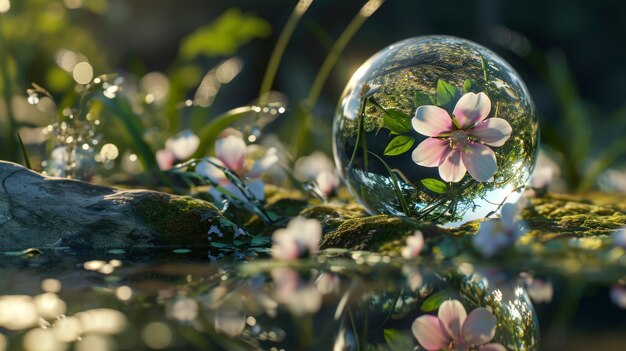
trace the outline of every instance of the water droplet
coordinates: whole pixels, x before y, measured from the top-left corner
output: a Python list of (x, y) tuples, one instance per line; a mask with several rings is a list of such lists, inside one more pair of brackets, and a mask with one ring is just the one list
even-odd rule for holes
[[(517, 201), (534, 166), (538, 139), (538, 126), (533, 103), (522, 81), (509, 64), (492, 52), (467, 40), (442, 36), (428, 36), (404, 40), (377, 53), (360, 67), (350, 81), (340, 102), (334, 124), (334, 153), (340, 165), (341, 175), (358, 201), (371, 213), (403, 215), (455, 225), (490, 215), (498, 211), (502, 203)], [(492, 138), (481, 131), (487, 129), (499, 135)], [(504, 83), (509, 90), (501, 89), (495, 82)]]
[(40, 99), (38, 95), (36, 94), (30, 94), (27, 99), (28, 103), (32, 105), (37, 105), (39, 103)]
[(93, 75), (93, 67), (87, 62), (79, 62), (73, 67), (72, 73), (74, 80), (79, 84), (87, 84), (92, 81)]

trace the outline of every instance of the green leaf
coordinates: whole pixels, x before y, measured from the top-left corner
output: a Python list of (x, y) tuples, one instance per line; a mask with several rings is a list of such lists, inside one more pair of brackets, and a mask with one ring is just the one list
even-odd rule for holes
[(384, 121), (385, 127), (389, 129), (393, 132), (399, 134), (404, 134), (409, 133), (412, 129), (411, 121), (411, 117), (407, 115), (400, 111), (392, 109), (384, 109)]
[(429, 95), (419, 91), (416, 91), (415, 94), (414, 99), (414, 103), (416, 109), (420, 106), (425, 105), (431, 105), (434, 103)]
[(436, 193), (441, 194), (445, 193), (447, 189), (447, 185), (443, 182), (437, 179), (431, 178), (426, 178), (419, 181), (425, 186), (425, 187), (431, 191)]
[(465, 93), (469, 92), (472, 86), (472, 84), (470, 80), (467, 79), (464, 81), (463, 90)]
[(437, 87), (437, 99), (439, 106), (446, 106), (456, 101), (458, 95), (460, 95), (458, 89), (446, 82), (442, 80), (438, 80)]
[(397, 136), (393, 139), (392, 139), (385, 149), (384, 151), (384, 155), (389, 156), (394, 156), (402, 154), (406, 152), (411, 149), (414, 144), (415, 140), (411, 137), (405, 136)]
[(271, 32), (271, 25), (265, 20), (258, 17), (252, 13), (243, 13), (240, 9), (232, 8), (225, 12), (208, 25), (201, 27), (182, 40), (179, 52), (182, 59), (187, 60), (191, 60), (200, 55), (212, 57), (219, 56), (228, 56), (233, 54), (242, 46), (254, 38), (263, 38), (268, 36)]
[(396, 329), (385, 329), (383, 333), (385, 341), (387, 345), (391, 351), (397, 351), (412, 350), (414, 347), (414, 343), (412, 338)]
[(233, 245), (224, 243), (218, 242), (211, 242), (210, 245), (216, 248), (228, 248), (233, 247), (231, 246)]
[(420, 310), (427, 313), (432, 312), (438, 309), (443, 302), (455, 296), (454, 290), (450, 289), (446, 289), (433, 294), (426, 299), (421, 305)]
[(206, 155), (214, 142), (217, 140), (219, 134), (231, 124), (247, 116), (254, 111), (251, 106), (244, 106), (230, 110), (218, 116), (212, 118), (203, 129), (202, 128), (198, 134), (200, 140), (200, 144), (193, 156), (193, 158), (200, 158)]
[(252, 236), (251, 243), (253, 245), (263, 245), (271, 243), (271, 238), (267, 236), (254, 236), (253, 238)]

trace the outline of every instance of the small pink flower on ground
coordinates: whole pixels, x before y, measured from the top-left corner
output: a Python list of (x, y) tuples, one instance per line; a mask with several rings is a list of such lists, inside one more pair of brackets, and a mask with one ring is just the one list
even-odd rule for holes
[(339, 178), (335, 172), (322, 172), (315, 178), (315, 182), (319, 191), (324, 197), (328, 197), (330, 195), (334, 193), (340, 182)]
[(412, 325), (412, 331), (421, 346), (429, 351), (447, 350), (452, 351), (467, 351), (476, 349), (480, 351), (507, 351), (503, 345), (496, 343), (489, 343), (495, 336), (497, 320), (491, 311), (482, 307), (474, 309), (468, 316), (463, 305), (457, 300), (449, 300), (442, 303), (439, 309), (437, 317), (430, 315), (424, 315), (416, 319)]
[[(554, 188), (558, 189), (562, 188), (562, 179), (560, 179), (560, 167), (558, 162), (546, 151), (544, 149), (540, 149), (538, 153), (536, 165), (529, 182), (532, 188), (541, 189)], [(550, 186), (555, 184), (561, 186)]]
[(173, 153), (167, 149), (161, 149), (156, 152), (156, 159), (160, 169), (165, 171), (171, 169), (174, 165), (176, 159)]
[(243, 139), (233, 135), (230, 135), (225, 138), (217, 140), (215, 144), (215, 150), (217, 158), (228, 168), (237, 174), (243, 170), (247, 153), (246, 150), (246, 144)]
[(336, 173), (333, 161), (321, 151), (315, 151), (311, 155), (301, 157), (296, 161), (295, 170), (296, 177), (301, 181), (308, 182), (314, 181), (318, 192), (324, 197), (326, 197), (332, 194), (340, 184), (340, 180)]
[(314, 219), (309, 219), (297, 217), (289, 222), (286, 228), (276, 230), (273, 234), (272, 238), (274, 242), (271, 253), (274, 258), (280, 260), (293, 260), (310, 255), (315, 255), (318, 253), (322, 230), (320, 222)]
[(165, 145), (165, 149), (169, 150), (174, 156), (178, 160), (185, 160), (192, 156), (197, 149), (200, 143), (199, 137), (189, 130), (184, 130), (179, 133), (174, 137), (167, 140)]
[(626, 309), (626, 286), (618, 284), (616, 284), (611, 288), (610, 293), (610, 297), (613, 303), (622, 309)]
[(415, 231), (413, 235), (406, 237), (406, 246), (402, 248), (401, 255), (406, 259), (413, 259), (418, 257), (423, 248), (424, 244), (424, 239), (423, 235), (421, 231)]
[[(261, 175), (278, 162), (277, 150), (273, 148), (268, 149), (265, 155), (253, 163), (251, 167), (246, 167), (247, 148), (243, 139), (235, 135), (229, 135), (224, 138), (216, 140), (215, 146), (217, 158), (211, 157), (208, 159), (216, 164), (229, 169), (238, 175), (243, 177), (249, 190), (256, 199), (262, 201), (265, 197), (264, 191), (265, 187), (264, 182), (260, 179)], [(234, 184), (230, 182), (223, 171), (209, 162), (203, 160), (196, 167), (195, 172), (209, 179), (218, 186), (231, 195), (246, 203), (249, 201), (241, 190)], [(213, 197), (217, 200), (223, 199), (223, 193), (214, 187), (210, 192)]]
[(478, 232), (473, 238), (474, 247), (486, 257), (491, 257), (502, 248), (507, 247), (513, 244), (526, 232), (525, 228), (525, 222), (516, 220), (518, 209), (516, 205), (508, 203), (502, 207), (500, 220), (489, 220), (481, 223)]
[(626, 228), (622, 228), (616, 232), (612, 235), (614, 245), (620, 247), (624, 249), (626, 249)]
[(440, 176), (444, 181), (453, 182), (460, 182), (467, 171), (476, 180), (480, 182), (488, 182), (497, 171), (496, 155), (489, 146), (496, 147), (502, 146), (510, 137), (512, 129), (509, 123), (504, 119), (495, 117), (487, 119), (491, 109), (491, 102), (488, 96), (482, 92), (477, 94), (473, 93), (466, 93), (459, 100), (454, 109), (452, 118), (443, 108), (432, 105), (419, 106), (411, 122), (414, 130), (421, 134), (429, 137), (418, 145), (412, 153), (412, 159), (416, 164), (426, 167), (438, 167)]

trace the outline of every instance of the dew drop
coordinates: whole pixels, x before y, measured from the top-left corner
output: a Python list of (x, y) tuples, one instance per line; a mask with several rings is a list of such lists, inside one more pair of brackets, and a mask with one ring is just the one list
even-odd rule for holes
[(27, 99), (28, 103), (32, 105), (37, 105), (39, 103), (40, 99), (38, 95), (36, 94), (30, 94)]

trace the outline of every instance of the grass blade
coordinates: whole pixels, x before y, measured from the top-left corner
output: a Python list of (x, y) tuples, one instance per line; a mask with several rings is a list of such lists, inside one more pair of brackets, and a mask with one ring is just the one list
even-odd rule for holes
[(32, 170), (32, 167), (25, 147), (23, 143), (23, 141), (19, 133), (16, 133), (21, 151), (24, 159), (25, 165), (28, 169)]

